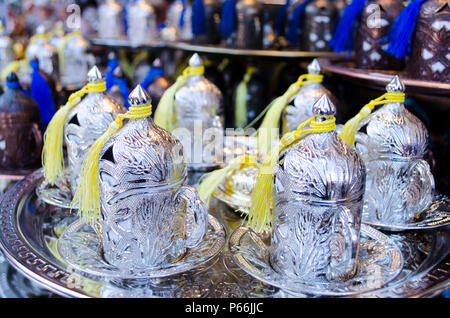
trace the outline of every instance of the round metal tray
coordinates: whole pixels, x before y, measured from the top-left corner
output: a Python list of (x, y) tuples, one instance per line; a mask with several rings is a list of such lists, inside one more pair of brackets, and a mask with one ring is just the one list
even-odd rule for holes
[[(230, 297), (304, 297), (308, 294), (295, 294), (266, 284), (253, 278), (240, 269), (232, 259), (228, 250), (224, 250), (216, 257), (201, 266), (187, 272), (165, 278), (142, 280), (126, 280), (110, 279), (80, 272), (66, 264), (57, 251), (56, 243), (64, 228), (78, 217), (66, 209), (48, 205), (38, 199), (35, 192), (36, 186), (42, 181), (42, 173), (38, 170), (17, 183), (0, 200), (0, 247), (8, 260), (17, 270), (33, 282), (59, 295), (69, 297)], [(449, 253), (450, 227), (426, 231), (407, 231), (395, 234), (386, 234), (399, 246), (403, 256), (404, 264), (401, 272), (396, 278), (383, 288), (366, 293), (356, 295), (356, 297), (428, 297), (437, 295), (450, 286), (450, 257)], [(218, 200), (211, 200), (210, 213), (223, 224), (228, 235), (243, 223), (243, 219)]]

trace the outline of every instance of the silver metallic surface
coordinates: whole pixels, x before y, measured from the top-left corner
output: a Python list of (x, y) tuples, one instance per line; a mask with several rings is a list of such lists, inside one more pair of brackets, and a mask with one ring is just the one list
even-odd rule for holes
[[(67, 117), (64, 129), (65, 142), (67, 146), (68, 164), (68, 168), (70, 172), (69, 182), (73, 194), (76, 189), (83, 161), (89, 149), (94, 143), (107, 129), (110, 123), (115, 120), (119, 113), (124, 113), (127, 111), (125, 107), (119, 104), (103, 93), (88, 93), (77, 106), (72, 109)], [(88, 72), (88, 82), (102, 81), (102, 76), (96, 65)]]
[[(293, 104), (288, 105), (283, 112), (282, 117), (282, 133), (283, 135), (288, 132), (296, 130), (299, 125), (313, 116), (312, 108), (316, 101), (318, 101), (325, 93), (337, 109), (336, 114), (337, 120), (339, 120), (339, 103), (332, 93), (327, 89), (326, 89), (322, 83), (308, 83), (300, 87), (298, 94), (293, 97)], [(308, 74), (321, 74), (321, 68), (316, 58), (308, 66)]]
[[(141, 280), (110, 280), (80, 272), (60, 261), (60, 256), (54, 246), (64, 229), (76, 219), (76, 215), (69, 210), (51, 206), (40, 201), (33, 191), (42, 181), (42, 171), (37, 171), (14, 186), (0, 201), (0, 247), (13, 266), (33, 282), (62, 296), (71, 297), (252, 297), (305, 297), (304, 294), (283, 291), (265, 284), (247, 274), (231, 259), (229, 251), (225, 250), (210, 262), (185, 273), (161, 279)], [(443, 292), (450, 285), (450, 249), (448, 245), (450, 233), (447, 227), (439, 230), (401, 233), (389, 236), (401, 250), (404, 261), (401, 273), (383, 288), (364, 293), (356, 293), (355, 297), (387, 297), (391, 298), (408, 297), (431, 297)], [(242, 219), (224, 205), (214, 200), (211, 205), (211, 212), (225, 227), (229, 234), (242, 223)], [(375, 276), (368, 275), (365, 279), (377, 283)], [(369, 250), (379, 256), (376, 244)]]
[(162, 30), (161, 33), (162, 38), (169, 41), (181, 40), (184, 41), (190, 41), (193, 39), (192, 26), (192, 7), (188, 0), (186, 3), (186, 7), (184, 13), (183, 23), (184, 24), (180, 25), (182, 10), (183, 12), (183, 5), (181, 0), (175, 0), (171, 5), (168, 10), (166, 19), (167, 27)]
[[(133, 271), (164, 268), (179, 261), (189, 249), (195, 248), (203, 239), (208, 227), (207, 208), (199, 198), (196, 189), (184, 185), (187, 175), (187, 171), (181, 143), (171, 134), (154, 123), (151, 117), (127, 121), (121, 130), (112, 136), (104, 145), (99, 156), (99, 176), (102, 211), (102, 245), (106, 261), (122, 270)], [(130, 94), (129, 101), (131, 106), (139, 107), (151, 102), (149, 94), (138, 85)]]
[[(57, 243), (58, 248), (58, 252), (61, 256), (68, 264), (81, 273), (85, 273), (109, 279), (118, 279), (122, 280), (133, 279), (139, 280), (153, 278), (159, 279), (183, 273), (196, 268), (208, 262), (218, 254), (222, 249), (225, 243), (225, 232), (222, 225), (210, 214), (207, 218), (207, 229), (204, 236), (197, 245), (187, 251), (181, 260), (173, 263), (169, 263), (156, 267), (142, 267), (138, 268), (131, 264), (130, 267), (120, 266), (116, 266), (104, 258), (104, 254), (109, 246), (102, 246), (102, 241), (91, 227), (86, 225), (80, 220), (76, 221), (65, 229)], [(149, 251), (144, 250), (139, 253), (144, 254)]]
[(5, 67), (10, 63), (14, 61), (15, 59), (13, 48), (13, 42), (11, 38), (6, 34), (2, 24), (0, 21), (0, 72), (2, 72)]
[[(344, 281), (330, 282), (322, 275), (314, 280), (310, 280), (285, 276), (274, 268), (271, 260), (268, 256), (271, 250), (271, 246), (267, 244), (261, 236), (245, 226), (240, 227), (234, 231), (229, 240), (229, 246), (233, 259), (242, 270), (259, 280), (270, 285), (278, 287), (288, 292), (296, 294), (300, 293), (308, 295), (321, 296), (353, 296), (369, 292), (383, 287), (399, 275), (403, 267), (403, 258), (400, 250), (388, 236), (366, 225), (362, 225), (359, 246), (360, 255), (357, 261), (358, 271), (350, 278)], [(313, 267), (315, 262), (311, 262), (309, 266)]]
[(127, 11), (128, 17), (128, 29), (127, 31), (130, 42), (135, 45), (143, 44), (148, 42), (149, 40), (156, 39), (158, 36), (157, 24), (155, 11), (149, 0), (139, 0), (129, 6)]
[[(348, 280), (356, 274), (359, 255), (359, 238), (365, 179), (365, 167), (358, 154), (332, 131), (328, 132), (311, 134), (294, 143), (280, 155), (280, 163), (275, 174), (275, 179), (272, 244), (270, 250), (270, 262), (276, 271), (287, 277), (311, 283), (322, 280), (325, 275), (327, 280), (336, 282)], [(313, 108), (316, 114), (330, 115), (336, 110), (325, 94), (316, 103)]]
[[(428, 131), (423, 123), (400, 103), (390, 103), (383, 106), (374, 112), (365, 120), (361, 123), (360, 128), (366, 126), (366, 133), (361, 132), (357, 133), (355, 147), (360, 154), (365, 163), (367, 171), (367, 177), (364, 209), (367, 217), (365, 221), (385, 224), (400, 225), (412, 222), (413, 218), (429, 207), (433, 199), (434, 185), (434, 180), (427, 162), (423, 159), (428, 147)], [(386, 87), (387, 92), (403, 92), (405, 87), (396, 75)]]
[(87, 52), (91, 44), (81, 35), (76, 35), (67, 40), (62, 51), (64, 63), (61, 67), (60, 71), (61, 75), (61, 83), (64, 87), (68, 87), (74, 89), (80, 89), (85, 83), (88, 71), (93, 67), (95, 60), (95, 58)]
[(115, 0), (107, 0), (99, 6), (98, 11), (98, 37), (105, 39), (122, 39), (125, 35), (123, 15), (123, 10), (120, 4)]
[[(175, 93), (174, 112), (173, 134), (180, 139), (185, 149), (186, 158), (189, 167), (195, 170), (213, 166), (219, 166), (222, 162), (222, 155), (224, 128), (224, 118), (222, 100), (222, 94), (216, 85), (211, 82), (203, 75), (196, 75), (186, 78), (186, 84)], [(194, 67), (204, 65), (198, 54), (194, 54), (189, 61), (189, 66)]]
[[(55, 79), (57, 79), (59, 72), (58, 52), (57, 48), (50, 44), (46, 37), (41, 37), (43, 38), (38, 38), (27, 46), (25, 53), (25, 55), (28, 61), (31, 61), (35, 59), (39, 60), (39, 69), (43, 72)], [(36, 29), (36, 35), (44, 34), (46, 32), (45, 27), (41, 26)]]

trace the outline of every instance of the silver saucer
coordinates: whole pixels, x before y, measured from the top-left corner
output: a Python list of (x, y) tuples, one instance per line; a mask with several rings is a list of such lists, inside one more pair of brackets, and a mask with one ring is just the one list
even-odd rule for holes
[[(43, 179), (42, 179), (41, 183), (36, 187), (36, 193), (39, 198), (46, 203), (59, 207), (64, 208), (71, 209), (71, 203), (73, 196), (69, 185), (61, 181), (59, 181), (57, 185), (51, 185)], [(68, 171), (65, 172), (66, 178), (64, 179), (69, 180), (68, 175)], [(42, 169), (39, 170), (42, 172)]]
[(292, 279), (274, 270), (269, 261), (270, 239), (264, 238), (248, 227), (241, 226), (234, 231), (229, 240), (229, 247), (232, 257), (240, 268), (250, 275), (265, 283), (296, 294), (316, 295), (321, 296), (350, 296), (364, 293), (381, 288), (397, 277), (403, 269), (403, 258), (401, 252), (395, 243), (382, 233), (364, 224), (361, 227), (360, 248), (358, 268), (356, 275), (352, 278), (344, 282), (330, 282), (323, 278), (312, 281), (305, 281)]
[(376, 221), (369, 218), (367, 210), (363, 208), (362, 218), (362, 222), (366, 224), (382, 230), (396, 232), (410, 230), (424, 230), (444, 227), (450, 224), (450, 200), (447, 196), (441, 195), (435, 195), (433, 202), (426, 210), (416, 216), (410, 223), (402, 224), (387, 224)]
[(184, 257), (178, 262), (165, 267), (124, 272), (109, 263), (103, 258), (101, 244), (96, 233), (91, 226), (87, 225), (80, 220), (78, 220), (66, 228), (59, 239), (57, 245), (59, 254), (65, 262), (80, 274), (88, 274), (111, 279), (119, 279), (123, 280), (132, 279), (138, 279), (161, 278), (171, 276), (182, 273), (195, 268), (215, 257), (222, 249), (225, 243), (226, 234), (223, 225), (213, 216), (209, 215), (209, 223), (208, 230), (204, 237), (202, 242), (194, 248), (188, 250)]

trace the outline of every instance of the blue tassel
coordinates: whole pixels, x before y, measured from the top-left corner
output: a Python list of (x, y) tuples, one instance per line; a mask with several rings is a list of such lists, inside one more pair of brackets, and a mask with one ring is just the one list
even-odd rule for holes
[(113, 58), (113, 59), (108, 60), (108, 70), (105, 76), (106, 88), (107, 92), (114, 84), (114, 77), (113, 73), (115, 69), (119, 66), (119, 61), (117, 58)]
[(380, 40), (383, 44), (389, 42), (388, 48), (385, 51), (397, 58), (403, 58), (410, 53), (411, 49), (411, 40), (421, 6), (426, 0), (416, 0), (409, 3), (407, 7), (403, 9), (401, 13), (396, 17), (394, 22), (387, 34), (384, 38)]
[(350, 54), (354, 44), (354, 31), (358, 20), (365, 5), (366, 0), (353, 0), (344, 10), (342, 17), (339, 22), (333, 37), (329, 44), (333, 49), (337, 53), (342, 52), (348, 50)]
[(32, 98), (31, 93), (22, 88), (19, 82), (17, 81), (6, 81), (6, 87), (12, 89), (19, 89), (22, 93), (28, 97)]
[(126, 78), (120, 78), (114, 77), (114, 85), (118, 85), (120, 89), (121, 94), (124, 99), (126, 108), (129, 109), (130, 105), (128, 99), (129, 94), (129, 90), (127, 86), (127, 83)]
[(285, 22), (287, 11), (287, 10), (290, 4), (290, 0), (287, 0), (285, 4), (279, 9), (277, 16), (275, 28), (277, 35), (284, 35), (286, 26), (285, 27), (286, 21)]
[(184, 19), (186, 8), (186, 0), (181, 0), (182, 6), (182, 10), (180, 14), (180, 18), (179, 25), (181, 28), (184, 26)]
[(305, 1), (297, 6), (294, 10), (290, 18), (288, 23), (288, 27), (286, 35), (287, 40), (293, 45), (297, 45), (298, 44), (301, 31), (301, 21), (305, 7), (312, 1), (310, 0), (305, 0)]
[(41, 116), (42, 125), (45, 129), (52, 118), (56, 111), (56, 109), (51, 90), (46, 80), (39, 70), (39, 62), (37, 60), (29, 62), (32, 69), (31, 88), (31, 95), (38, 105), (40, 110)]
[(147, 89), (148, 87), (157, 77), (165, 75), (164, 74), (164, 69), (162, 68), (156, 68), (152, 67), (149, 72), (147, 76), (145, 78), (140, 84), (143, 88)]
[(201, 35), (206, 34), (206, 15), (203, 0), (194, 0), (192, 10), (192, 31), (194, 35)]
[(225, 38), (230, 36), (235, 32), (236, 28), (236, 0), (226, 0), (222, 5), (222, 12), (220, 24), (219, 26), (220, 28), (221, 35)]

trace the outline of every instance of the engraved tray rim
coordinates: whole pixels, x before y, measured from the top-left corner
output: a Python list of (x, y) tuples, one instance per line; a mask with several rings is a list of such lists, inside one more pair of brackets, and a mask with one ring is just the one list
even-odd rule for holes
[[(22, 236), (17, 218), (18, 205), (24, 196), (35, 190), (36, 185), (42, 176), (39, 171), (35, 171), (24, 179), (15, 184), (0, 200), (0, 248), (4, 253), (11, 265), (27, 278), (41, 286), (59, 295), (66, 297), (79, 297), (83, 298), (94, 297), (78, 286), (68, 287), (67, 283), (72, 273), (59, 266), (55, 266), (51, 261), (42, 256), (42, 252), (29, 244)], [(392, 287), (388, 286), (372, 293), (360, 296), (367, 297), (433, 297), (442, 292), (450, 286), (450, 248), (447, 243), (450, 237), (450, 226), (444, 230), (430, 230), (431, 234), (436, 232), (437, 243), (433, 246), (432, 253), (412, 275)]]

